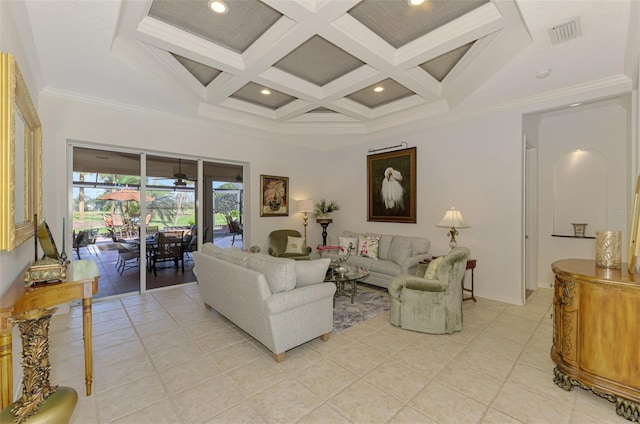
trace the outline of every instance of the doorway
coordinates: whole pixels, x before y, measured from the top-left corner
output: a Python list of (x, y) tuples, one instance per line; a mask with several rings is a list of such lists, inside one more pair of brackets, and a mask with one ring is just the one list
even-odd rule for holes
[[(73, 224), (74, 259), (91, 259), (97, 261), (101, 274), (98, 297), (107, 297), (197, 281), (193, 272), (193, 253), (199, 244), (212, 240), (215, 219), (221, 220), (219, 243), (231, 245), (233, 235), (225, 231), (227, 215), (241, 225), (243, 214), (243, 165), (210, 162), (186, 157), (172, 157), (156, 154), (120, 151), (105, 147), (72, 145), (71, 208), (69, 215)], [(218, 194), (222, 190), (222, 198), (231, 197), (220, 218), (214, 215), (214, 200)], [(203, 200), (199, 201), (198, 170), (203, 162), (203, 181), (209, 181), (211, 190), (204, 190)], [(173, 253), (161, 254), (160, 238), (173, 240)], [(199, 204), (203, 204), (202, 225), (197, 221)], [(242, 248), (242, 237), (236, 234), (235, 246)], [(233, 182), (233, 187), (223, 185)]]

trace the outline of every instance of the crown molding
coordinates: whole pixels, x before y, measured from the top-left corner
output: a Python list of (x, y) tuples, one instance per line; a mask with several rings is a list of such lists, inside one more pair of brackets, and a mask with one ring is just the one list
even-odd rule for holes
[[(246, 112), (234, 111), (229, 108), (202, 103), (197, 108), (198, 118), (194, 118), (144, 107), (137, 106), (50, 88), (45, 88), (40, 94), (80, 103), (84, 103), (152, 116), (174, 119), (190, 124), (210, 126), (219, 128), (220, 123), (235, 125), (249, 131), (269, 132), (273, 135), (283, 134), (320, 136), (325, 135), (368, 135), (406, 125), (419, 123), (420, 128), (430, 127), (447, 123), (465, 120), (469, 118), (516, 108), (519, 114), (536, 113), (556, 107), (560, 107), (574, 101), (587, 101), (595, 99), (615, 96), (631, 92), (633, 81), (625, 75), (620, 74), (598, 80), (482, 108), (460, 112), (450, 111), (448, 105), (444, 100), (423, 105), (410, 110), (400, 111), (367, 123), (336, 120), (317, 122), (331, 114), (317, 114), (326, 116), (311, 117), (300, 123), (303, 117), (287, 122), (278, 122)], [(336, 149), (345, 145), (343, 140), (338, 142), (314, 143), (308, 146), (320, 150)]]

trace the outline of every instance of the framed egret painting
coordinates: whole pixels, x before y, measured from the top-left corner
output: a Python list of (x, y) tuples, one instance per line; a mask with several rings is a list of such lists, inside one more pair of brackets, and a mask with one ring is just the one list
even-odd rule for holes
[(412, 147), (385, 153), (373, 154), (367, 156), (368, 221), (404, 223), (416, 223), (416, 148)]

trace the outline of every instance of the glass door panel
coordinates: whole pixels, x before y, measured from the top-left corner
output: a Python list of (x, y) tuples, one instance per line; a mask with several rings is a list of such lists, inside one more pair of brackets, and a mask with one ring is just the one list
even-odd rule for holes
[(192, 238), (197, 235), (195, 191), (197, 172), (197, 161), (187, 159), (148, 155), (146, 159), (146, 183), (148, 223), (145, 227), (146, 260), (147, 266), (146, 287), (151, 289), (196, 281), (193, 271)]
[(101, 275), (97, 297), (104, 297), (140, 291), (140, 255), (136, 222), (139, 217), (140, 207), (140, 155), (73, 146), (72, 186), (73, 206), (72, 224), (73, 259), (91, 259), (96, 261)]

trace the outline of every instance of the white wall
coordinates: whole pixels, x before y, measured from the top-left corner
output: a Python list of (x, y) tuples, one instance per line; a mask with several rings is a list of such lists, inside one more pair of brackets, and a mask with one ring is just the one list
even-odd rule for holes
[[(628, 111), (620, 105), (604, 101), (600, 106), (595, 106), (583, 111), (544, 118), (539, 126), (538, 211), (538, 228), (539, 252), (538, 271), (539, 285), (547, 287), (554, 282), (550, 264), (556, 260), (566, 258), (595, 259), (595, 240), (551, 237), (555, 233), (573, 234), (570, 217), (580, 220), (588, 215), (587, 235), (594, 235), (597, 229), (623, 230), (623, 258), (626, 258), (626, 239), (629, 233), (627, 227), (630, 192), (626, 183), (632, 173), (629, 157)], [(572, 189), (580, 200), (570, 205), (554, 201), (554, 183), (554, 167), (558, 176), (557, 166), (565, 158), (580, 160), (584, 154), (604, 158), (604, 181), (599, 184), (586, 184), (580, 187), (574, 185)], [(596, 210), (579, 205), (585, 200), (593, 205), (598, 205)], [(574, 152), (579, 148), (586, 149), (582, 152)], [(561, 222), (555, 222), (564, 217)]]
[[(245, 189), (245, 210), (249, 213), (244, 219), (244, 245), (260, 245), (265, 251), (269, 232), (281, 228), (293, 228), (303, 232), (302, 214), (295, 214), (295, 199), (317, 198), (323, 195), (322, 190), (323, 158), (326, 153), (307, 148), (281, 143), (276, 138), (263, 133), (221, 124), (204, 123), (199, 121), (173, 118), (103, 105), (66, 100), (43, 94), (40, 101), (40, 112), (44, 128), (43, 151), (48, 160), (43, 163), (43, 174), (49, 176), (43, 183), (44, 209), (54, 234), (60, 234), (62, 214), (67, 209), (67, 188), (58, 181), (68, 181), (66, 170), (66, 148), (68, 141), (111, 145), (136, 151), (168, 152), (199, 157), (209, 160), (237, 161), (249, 164), (244, 183)], [(290, 194), (291, 208), (289, 217), (260, 217), (258, 205), (260, 174), (286, 176), (290, 178)], [(321, 240), (320, 229), (309, 225), (308, 236), (312, 246)]]
[[(329, 234), (338, 234), (344, 229), (377, 233), (426, 236), (432, 240), (432, 254), (443, 254), (449, 250), (447, 230), (435, 226), (442, 218), (446, 210), (453, 206), (461, 210), (464, 218), (471, 228), (459, 230), (458, 245), (470, 247), (472, 256), (478, 260), (475, 276), (476, 295), (518, 304), (522, 303), (521, 289), (522, 169), (521, 113), (508, 111), (495, 113), (427, 127), (414, 124), (398, 130), (376, 135), (371, 142), (342, 149), (330, 159), (336, 171), (325, 174), (325, 185), (332, 189), (331, 199), (337, 200), (343, 208), (334, 215), (334, 221), (329, 228)], [(367, 180), (366, 159), (369, 147), (375, 149), (399, 144), (406, 141), (410, 147), (417, 146), (417, 224), (367, 222)]]
[[(461, 210), (471, 229), (460, 229), (459, 244), (469, 247), (479, 263), (475, 273), (476, 295), (517, 304), (522, 304), (523, 242), (523, 174), (522, 111), (517, 109), (493, 112), (435, 124), (414, 124), (370, 135), (367, 141), (330, 151), (320, 151), (292, 145), (292, 140), (299, 136), (275, 136), (221, 124), (203, 123), (63, 99), (43, 94), (40, 101), (40, 111), (46, 131), (44, 151), (47, 158), (43, 171), (48, 177), (44, 183), (45, 206), (57, 235), (66, 202), (66, 189), (54, 182), (66, 180), (65, 146), (68, 140), (79, 140), (161, 152), (177, 152), (204, 158), (245, 162), (249, 164), (249, 174), (246, 179), (246, 244), (266, 247), (268, 233), (274, 228), (296, 228), (302, 231), (302, 217), (292, 213), (289, 217), (261, 218), (257, 207), (260, 174), (289, 176), (291, 184), (291, 199), (311, 198), (317, 200), (323, 197), (340, 202), (341, 210), (333, 214), (334, 221), (328, 229), (332, 235), (346, 229), (381, 233), (428, 236), (432, 241), (432, 253), (440, 254), (448, 252), (446, 229), (434, 227), (447, 209), (453, 206)], [(395, 145), (401, 142), (417, 147), (417, 224), (367, 222), (367, 194), (366, 157), (369, 149)], [(559, 134), (554, 145), (563, 152), (575, 147), (568, 141), (577, 136), (584, 148), (590, 147), (584, 141), (590, 137), (610, 143), (611, 126), (621, 131), (622, 144), (626, 146), (626, 125), (612, 119), (621, 114), (613, 112), (613, 118), (607, 115), (600, 120), (585, 118), (593, 126), (604, 129), (584, 130), (584, 122), (566, 118), (558, 119), (558, 124), (567, 131), (577, 126), (578, 135)], [(314, 246), (321, 242), (321, 227), (311, 218), (308, 230), (309, 245)], [(541, 270), (547, 271), (552, 258), (541, 254), (538, 264)], [(612, 184), (620, 184), (627, 176), (611, 175)], [(548, 236), (550, 232), (540, 221), (540, 234)], [(540, 129), (540, 144), (545, 143), (544, 124)], [(627, 195), (623, 183), (618, 194)], [(560, 250), (557, 254), (566, 258), (566, 251)], [(584, 256), (593, 258), (594, 254), (585, 251)], [(547, 250), (546, 244), (541, 244), (540, 252)], [(547, 274), (539, 272), (540, 279)], [(546, 206), (540, 205), (541, 214)], [(541, 180), (539, 190), (544, 191)]]
[[(15, 57), (29, 91), (34, 105), (38, 104), (38, 89), (37, 84), (33, 76), (34, 72), (31, 68), (28, 55), (28, 47), (25, 47), (29, 40), (21, 40), (18, 34), (18, 30), (15, 24), (16, 20), (13, 14), (17, 12), (10, 6), (12, 2), (0, 1), (0, 53), (12, 53)], [(13, 283), (22, 276), (23, 271), (33, 259), (33, 238), (9, 252), (0, 252), (0, 295), (4, 294)], [(19, 329), (15, 326), (12, 332), (13, 342), (13, 354), (14, 374), (13, 386), (14, 399), (19, 393), (22, 375), (20, 364), (21, 342)]]

